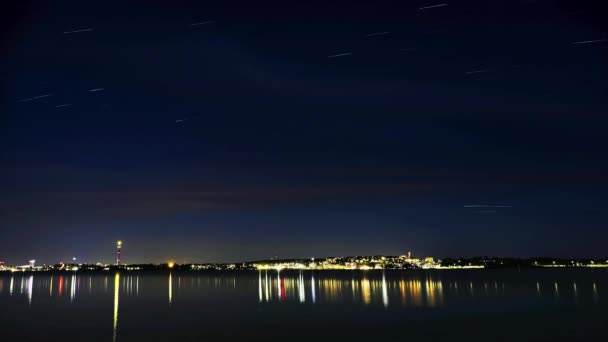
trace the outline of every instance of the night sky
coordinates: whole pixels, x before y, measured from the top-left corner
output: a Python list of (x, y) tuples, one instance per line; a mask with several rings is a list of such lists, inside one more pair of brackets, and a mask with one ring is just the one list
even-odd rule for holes
[(33, 258), (44, 264), (75, 258), (87, 262), (113, 262), (116, 239), (124, 240), (123, 262), (206, 262), (337, 255), (405, 254), (410, 250), (417, 256), (605, 256), (608, 237), (608, 20), (608, 13), (598, 1), (498, 0), (377, 1), (222, 1), (211, 2), (7, 1), (0, 12), (0, 260), (19, 265)]

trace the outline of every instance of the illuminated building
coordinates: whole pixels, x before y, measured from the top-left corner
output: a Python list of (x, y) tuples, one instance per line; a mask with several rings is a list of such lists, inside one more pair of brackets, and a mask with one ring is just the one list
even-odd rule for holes
[(35, 264), (36, 260), (29, 260), (29, 267), (33, 269), (34, 267), (35, 269)]
[(122, 241), (119, 240), (117, 243), (116, 261), (116, 266), (119, 266), (121, 262), (121, 257)]

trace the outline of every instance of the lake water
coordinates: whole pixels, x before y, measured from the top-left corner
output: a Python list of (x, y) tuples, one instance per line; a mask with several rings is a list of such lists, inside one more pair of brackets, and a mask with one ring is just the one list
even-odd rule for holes
[(0, 338), (5, 341), (297, 341), (402, 341), (406, 340), (449, 341), (608, 341), (608, 270), (568, 269), (537, 269), (514, 270), (349, 271), (175, 272), (69, 273), (0, 273)]

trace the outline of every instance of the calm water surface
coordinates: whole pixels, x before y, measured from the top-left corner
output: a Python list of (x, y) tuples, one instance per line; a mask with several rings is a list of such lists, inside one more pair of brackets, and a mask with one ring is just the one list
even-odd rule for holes
[(293, 340), (402, 341), (409, 339), (432, 341), (595, 341), (608, 340), (608, 270), (554, 270), (536, 269), (531, 270), (411, 271), (288, 271), (216, 272), (88, 273), (62, 274), (28, 273), (0, 274), (0, 335), (10, 341), (74, 341), (212, 341), (229, 340), (256, 341)]

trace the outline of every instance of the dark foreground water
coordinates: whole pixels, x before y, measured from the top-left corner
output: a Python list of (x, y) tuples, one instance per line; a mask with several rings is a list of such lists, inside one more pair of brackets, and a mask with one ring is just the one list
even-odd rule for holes
[(536, 270), (405, 271), (329, 271), (207, 272), (140, 273), (0, 274), (0, 341), (221, 341), (226, 340), (257, 341), (406, 341), (608, 341), (608, 270)]

